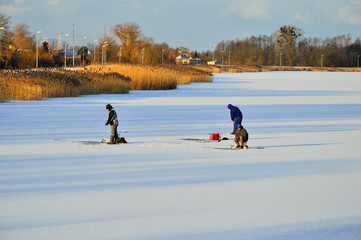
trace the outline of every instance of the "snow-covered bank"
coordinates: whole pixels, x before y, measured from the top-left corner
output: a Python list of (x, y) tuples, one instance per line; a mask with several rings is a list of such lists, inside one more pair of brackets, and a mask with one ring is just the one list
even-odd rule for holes
[[(137, 91), (127, 95), (104, 95), (54, 99), (38, 102), (16, 102), (0, 104), (0, 239), (261, 239), (361, 239), (361, 151), (358, 140), (361, 133), (361, 73), (268, 72), (266, 73), (216, 74), (213, 83), (198, 83), (180, 87), (171, 91)], [(239, 106), (244, 112), (244, 125), (250, 133), (249, 150), (229, 150), (234, 141), (206, 142), (209, 132), (218, 131), (228, 138), (232, 127), (227, 107), (228, 103)], [(108, 138), (109, 129), (103, 126), (107, 118), (106, 103), (111, 103), (118, 112), (121, 133), (130, 143), (126, 145), (111, 146), (99, 143), (101, 138)]]

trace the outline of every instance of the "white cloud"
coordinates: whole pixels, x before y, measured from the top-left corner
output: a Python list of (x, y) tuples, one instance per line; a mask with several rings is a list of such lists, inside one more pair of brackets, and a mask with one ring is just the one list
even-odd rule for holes
[(1, 1), (0, 4), (0, 12), (4, 13), (9, 16), (25, 14), (24, 13), (30, 12), (34, 10), (34, 6), (29, 3), (29, 1), (23, 0), (14, 0), (12, 1)]
[(305, 13), (297, 12), (295, 15), (294, 19), (303, 23), (312, 23), (312, 17), (311, 19), (310, 14)]
[(47, 5), (51, 7), (55, 7), (58, 6), (59, 2), (59, 0), (49, 0), (51, 1), (47, 1), (46, 4)]
[(348, 4), (342, 7), (338, 10), (338, 13), (335, 20), (338, 22), (344, 22), (349, 23), (354, 25), (358, 25), (361, 24), (361, 1), (359, 0), (353, 0)]
[(238, 0), (231, 3), (225, 13), (225, 14), (228, 13), (239, 14), (241, 18), (248, 19), (258, 19), (267, 20), (272, 18), (272, 14), (270, 8), (272, 4), (272, 1), (266, 0)]

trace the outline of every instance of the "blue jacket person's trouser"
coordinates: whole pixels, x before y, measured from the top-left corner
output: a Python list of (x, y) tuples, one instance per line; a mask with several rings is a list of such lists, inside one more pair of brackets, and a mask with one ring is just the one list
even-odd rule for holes
[(238, 127), (239, 128), (243, 128), (241, 127), (242, 125), (241, 126), (242, 121), (242, 117), (237, 117), (239, 118), (235, 118), (234, 121), (234, 128), (232, 134), (233, 132), (234, 134)]

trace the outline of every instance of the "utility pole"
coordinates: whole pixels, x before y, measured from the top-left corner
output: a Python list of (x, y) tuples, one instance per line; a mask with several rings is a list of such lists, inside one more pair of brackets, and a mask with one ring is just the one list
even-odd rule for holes
[(96, 60), (96, 42), (99, 40), (95, 39), (94, 42), (94, 52), (93, 53), (94, 57), (93, 55), (94, 59), (94, 64)]
[(67, 66), (66, 62), (67, 60), (67, 38), (69, 35), (70, 34), (65, 34), (65, 49), (64, 53), (65, 51), (64, 65), (65, 69)]
[(75, 24), (73, 24), (73, 29), (72, 40), (73, 54), (73, 68), (75, 65), (75, 44), (74, 40), (75, 34)]
[(85, 45), (85, 41), (87, 38), (88, 37), (83, 37), (83, 49), (82, 53), (83, 59), (83, 67), (85, 67), (85, 59), (87, 52), (85, 52), (85, 47), (86, 49)]
[(62, 32), (59, 32), (57, 33), (58, 35), (57, 49), (59, 52), (62, 48), (61, 37)]

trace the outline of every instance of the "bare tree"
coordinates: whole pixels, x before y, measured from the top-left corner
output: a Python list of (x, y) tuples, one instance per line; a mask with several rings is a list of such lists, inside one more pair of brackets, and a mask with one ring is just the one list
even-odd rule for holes
[(0, 34), (0, 67), (2, 67), (7, 68), (9, 61), (10, 63), (11, 58), (12, 44), (11, 46), (12, 40), (12, 33), (10, 29), (11, 21), (11, 17), (9, 17), (1, 13), (0, 14), (0, 29), (1, 27)]
[(277, 42), (279, 47), (282, 52), (283, 53), (287, 56), (288, 64), (292, 66), (295, 64), (296, 56), (296, 47), (297, 39), (301, 37), (303, 35), (303, 31), (299, 28), (291, 25), (287, 26), (285, 25), (278, 30), (277, 35)]
[(150, 44), (152, 40), (151, 38), (146, 38), (141, 31), (139, 26), (135, 23), (125, 23), (123, 24), (119, 24), (112, 28), (112, 33), (120, 40), (122, 49), (122, 61), (129, 62), (135, 62), (135, 57), (139, 58), (140, 52), (141, 54), (144, 48), (149, 48)]
[(13, 47), (13, 52), (12, 63), (11, 63), (13, 67), (24, 68), (30, 67), (32, 66), (34, 61), (33, 58), (33, 49), (34, 43), (33, 38), (29, 30), (29, 26), (25, 23), (20, 23), (14, 27), (13, 34), (13, 39), (12, 43)]

